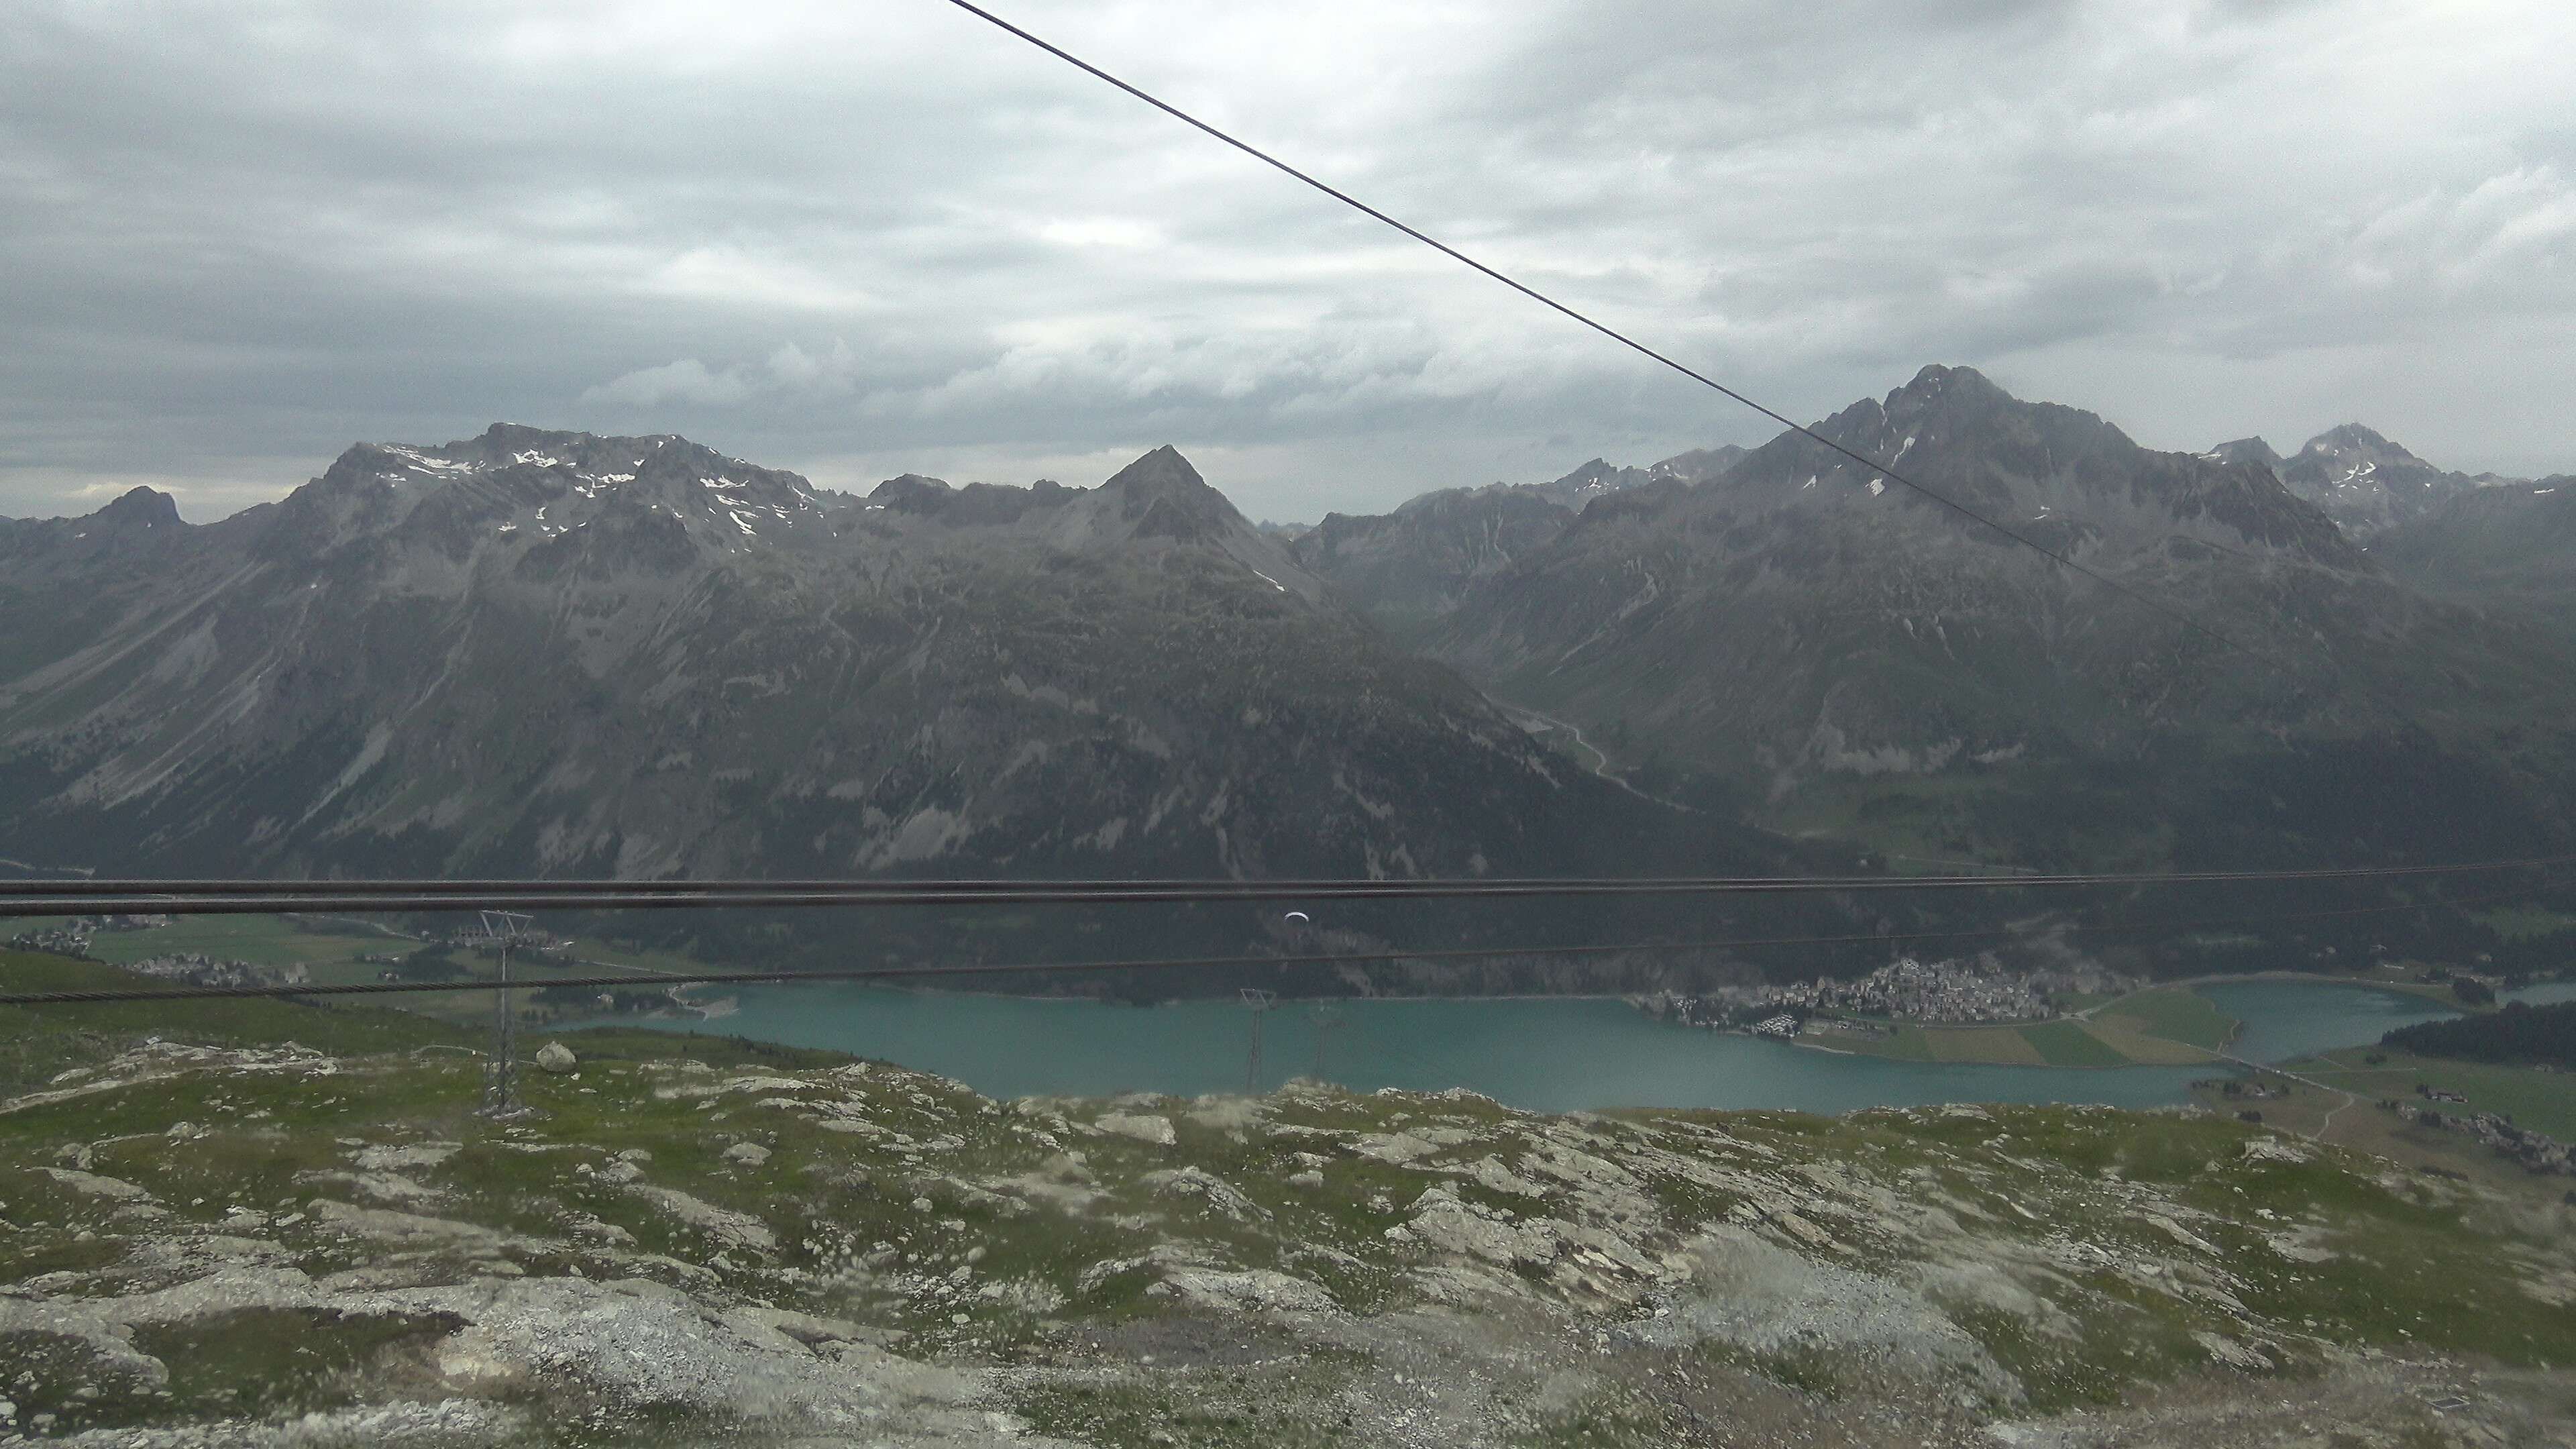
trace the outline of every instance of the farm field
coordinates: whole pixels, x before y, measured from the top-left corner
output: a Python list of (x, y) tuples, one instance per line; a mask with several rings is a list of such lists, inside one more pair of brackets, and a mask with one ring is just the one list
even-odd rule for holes
[(2167, 987), (2138, 992), (2098, 1011), (2097, 1019), (2118, 1030), (2212, 1050), (2222, 1049), (2233, 1036), (2237, 1023), (2206, 998), (2188, 989)]
[(1896, 1060), (1998, 1065), (2036, 1065), (2108, 1068), (2135, 1065), (2191, 1065), (2211, 1059), (2202, 1047), (2150, 1034), (2124, 1022), (2070, 1019), (2025, 1024), (1965, 1026), (1901, 1024), (1888, 1036), (1826, 1030), (1809, 1034), (1813, 1045)]

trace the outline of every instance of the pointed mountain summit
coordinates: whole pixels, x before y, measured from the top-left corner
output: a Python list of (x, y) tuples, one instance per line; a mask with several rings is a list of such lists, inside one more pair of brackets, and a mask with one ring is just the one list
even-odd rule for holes
[(1136, 536), (1190, 541), (1216, 539), (1235, 525), (1250, 527), (1224, 496), (1208, 484), (1175, 446), (1164, 445), (1138, 458), (1102, 484), (1102, 494), (1118, 499), (1123, 516), (1134, 524)]

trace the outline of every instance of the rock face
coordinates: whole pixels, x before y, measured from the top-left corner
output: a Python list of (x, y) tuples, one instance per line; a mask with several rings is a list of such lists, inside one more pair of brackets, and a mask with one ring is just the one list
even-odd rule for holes
[(289, 498), (201, 528), (180, 522), (167, 497), (138, 491), (85, 519), (0, 523), (0, 816), (19, 850), (126, 871), (202, 866), (225, 873), (862, 874), (886, 872), (1357, 876), (1546, 869), (1622, 832), (1623, 801), (1552, 757), (1449, 672), (1393, 650), (1168, 447), (1143, 456), (1098, 488), (965, 486), (908, 476), (854, 499), (670, 436), (619, 438), (502, 426), (440, 447), (358, 446)]

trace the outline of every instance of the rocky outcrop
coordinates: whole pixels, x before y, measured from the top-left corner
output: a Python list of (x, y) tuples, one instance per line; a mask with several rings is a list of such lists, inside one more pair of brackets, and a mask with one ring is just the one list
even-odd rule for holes
[[(524, 1085), (537, 1116), (483, 1123), (473, 1063), (431, 1054), (329, 1060), (335, 1086), (368, 1106), (316, 1122), (311, 1057), (154, 1046), (103, 1060), (72, 1083), (1, 1102), (0, 1342), (44, 1365), (0, 1383), (18, 1427), (100, 1445), (317, 1445), (365, 1431), (387, 1442), (502, 1443), (565, 1423), (604, 1443), (683, 1423), (699, 1442), (1120, 1445), (1227, 1435), (1379, 1445), (1583, 1440), (1583, 1426), (1612, 1421), (1631, 1442), (1886, 1442), (1939, 1444), (2160, 1442), (2224, 1409), (2252, 1442), (2343, 1425), (2432, 1433), (2423, 1393), (2468, 1352), (2519, 1366), (2437, 1421), (2523, 1434), (2576, 1380), (2538, 1365), (2576, 1359), (2576, 1256), (2536, 1206), (2204, 1116), (2035, 1107), (1864, 1112), (1839, 1120), (1773, 1113), (1522, 1114), (1468, 1093), (1357, 1095), (1304, 1083), (1260, 1099), (991, 1102), (942, 1079), (869, 1063), (800, 1072), (602, 1056)], [(393, 1208), (276, 1192), (279, 1161), (303, 1177), (404, 1176), (437, 1201)], [(2380, 1352), (2405, 1325), (2403, 1364)]]

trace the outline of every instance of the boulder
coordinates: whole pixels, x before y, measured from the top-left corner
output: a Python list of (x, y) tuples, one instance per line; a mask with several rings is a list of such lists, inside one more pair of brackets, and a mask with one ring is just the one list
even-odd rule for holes
[(551, 1041), (535, 1054), (533, 1061), (540, 1069), (553, 1074), (564, 1074), (573, 1071), (577, 1065), (578, 1059), (571, 1050), (558, 1041)]

